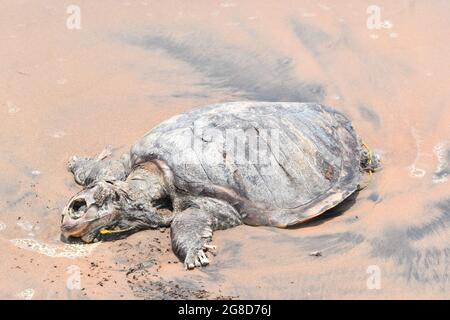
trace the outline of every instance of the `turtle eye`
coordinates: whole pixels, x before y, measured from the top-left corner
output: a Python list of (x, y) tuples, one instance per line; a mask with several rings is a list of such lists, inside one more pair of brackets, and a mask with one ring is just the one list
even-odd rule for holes
[(85, 199), (81, 198), (77, 198), (79, 199), (76, 199), (70, 204), (69, 209), (69, 214), (72, 219), (78, 219), (83, 216), (86, 212), (87, 206)]

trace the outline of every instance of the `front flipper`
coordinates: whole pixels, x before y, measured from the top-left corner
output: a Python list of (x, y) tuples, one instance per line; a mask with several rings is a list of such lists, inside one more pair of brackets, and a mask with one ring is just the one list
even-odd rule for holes
[(172, 222), (171, 227), (172, 248), (174, 252), (184, 263), (186, 269), (204, 266), (209, 264), (209, 260), (205, 253), (209, 251), (213, 253), (217, 248), (209, 243), (212, 238), (213, 231), (221, 229), (222, 230), (236, 226), (242, 223), (240, 216), (236, 210), (229, 204), (216, 199), (206, 198), (196, 198), (192, 200), (192, 206), (191, 206), (177, 214)]
[(196, 208), (189, 208), (176, 215), (171, 225), (171, 230), (172, 248), (174, 252), (184, 264), (186, 269), (192, 269), (196, 267), (204, 266), (210, 264), (205, 252), (213, 247), (207, 244), (211, 241), (213, 232), (211, 219), (209, 215), (200, 209)]
[(125, 180), (131, 170), (130, 165), (130, 160), (129, 155), (125, 155), (119, 160), (113, 160), (109, 158), (111, 154), (110, 148), (106, 148), (96, 157), (77, 157), (75, 156), (68, 162), (67, 166), (68, 170), (73, 174), (76, 183), (82, 186), (87, 186), (98, 180)]

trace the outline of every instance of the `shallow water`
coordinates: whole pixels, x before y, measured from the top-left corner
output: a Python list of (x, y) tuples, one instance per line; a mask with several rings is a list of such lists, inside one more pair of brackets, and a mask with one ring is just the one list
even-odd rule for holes
[[(68, 30), (66, 25), (68, 1), (18, 1), (0, 3), (0, 107), (0, 241), (2, 245), (0, 264), (0, 298), (40, 299), (131, 298), (375, 298), (449, 298), (450, 159), (449, 56), (450, 4), (446, 1), (376, 1), (381, 8), (381, 29), (367, 28), (369, 1), (198, 1), (191, 3), (180, 1), (77, 1), (81, 9), (81, 30)], [(167, 232), (145, 231), (116, 242), (82, 246), (63, 244), (59, 238), (60, 211), (77, 188), (64, 166), (71, 155), (95, 155), (107, 145), (115, 146), (117, 156), (155, 125), (175, 114), (201, 105), (238, 100), (295, 101), (317, 101), (333, 106), (347, 114), (366, 143), (382, 154), (384, 168), (348, 208), (331, 214), (319, 221), (291, 230), (242, 226), (215, 234), (214, 241), (220, 250), (208, 268), (185, 273), (170, 250)], [(310, 256), (319, 250), (322, 256)]]

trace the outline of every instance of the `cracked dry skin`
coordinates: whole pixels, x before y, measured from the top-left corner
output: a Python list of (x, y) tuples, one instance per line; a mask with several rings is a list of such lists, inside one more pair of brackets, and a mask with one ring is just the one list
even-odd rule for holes
[[(449, 198), (448, 183), (450, 141), (448, 73), (450, 45), (445, 31), (450, 29), (449, 4), (444, 1), (379, 1), (382, 21), (389, 20), (391, 28), (367, 29), (367, 9), (373, 1), (357, 1), (338, 5), (335, 1), (261, 1), (193, 2), (129, 1), (112, 5), (106, 1), (78, 1), (82, 11), (82, 30), (69, 30), (65, 28), (66, 6), (59, 1), (40, 0), (24, 5), (19, 2), (0, 3), (2, 44), (0, 51), (2, 67), (0, 91), (0, 241), (2, 248), (0, 267), (0, 298), (40, 299), (163, 298), (370, 298), (449, 298)], [(373, 176), (372, 182), (352, 200), (299, 227), (288, 229), (242, 226), (213, 233), (218, 255), (211, 258), (209, 267), (186, 272), (172, 251), (169, 230), (145, 230), (118, 241), (84, 245), (61, 243), (59, 230), (60, 214), (70, 196), (79, 190), (65, 170), (67, 160), (73, 155), (95, 155), (108, 144), (114, 145), (113, 154), (115, 160), (149, 129), (177, 114), (202, 105), (241, 100), (317, 102), (332, 106), (349, 116), (356, 130), (370, 147), (378, 149), (383, 158), (383, 170)], [(381, 271), (380, 289), (369, 289), (368, 284), (374, 265)], [(67, 285), (76, 283), (77, 269), (80, 273), (80, 287)]]

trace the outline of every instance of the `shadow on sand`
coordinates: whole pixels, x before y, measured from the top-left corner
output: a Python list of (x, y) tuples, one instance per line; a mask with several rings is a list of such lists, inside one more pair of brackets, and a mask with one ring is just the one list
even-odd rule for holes
[(298, 229), (310, 227), (317, 226), (343, 214), (348, 210), (354, 205), (359, 194), (359, 191), (356, 191), (343, 201), (334, 207), (326, 211), (322, 214), (312, 219), (294, 226), (288, 227), (288, 229)]

